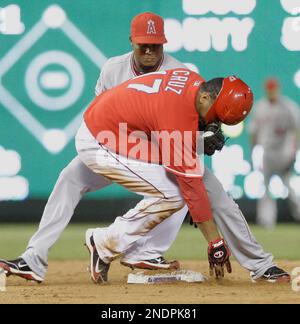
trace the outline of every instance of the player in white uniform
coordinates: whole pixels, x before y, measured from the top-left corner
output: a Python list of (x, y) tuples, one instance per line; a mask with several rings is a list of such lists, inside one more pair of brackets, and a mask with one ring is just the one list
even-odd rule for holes
[(295, 220), (300, 221), (300, 201), (290, 183), (294, 164), (299, 143), (300, 119), (298, 105), (290, 99), (281, 95), (278, 81), (274, 79), (268, 79), (265, 84), (266, 98), (263, 98), (256, 103), (250, 125), (250, 130), (253, 145), (261, 145), (264, 151), (263, 158), (263, 168), (262, 168), (266, 190), (264, 197), (258, 201), (257, 208), (257, 223), (267, 228), (272, 228), (276, 225), (277, 217), (277, 205), (276, 201), (272, 196), (269, 190), (270, 179), (274, 175), (280, 176), (283, 182), (289, 191), (288, 200), (292, 216)]
[[(24, 278), (40, 282), (44, 280), (47, 269), (49, 250), (58, 239), (72, 218), (74, 210), (85, 193), (98, 190), (112, 184), (105, 178), (97, 175), (84, 165), (79, 158), (75, 157), (66, 168), (62, 171), (50, 196), (44, 211), (38, 230), (31, 239), (26, 250), (20, 258), (12, 261), (0, 260), (0, 266), (4, 267), (9, 274), (14, 274)], [(273, 278), (285, 274), (274, 266), (272, 255), (264, 252), (262, 247), (255, 240), (238, 206), (227, 194), (220, 183), (210, 171), (206, 168), (203, 180), (210, 200), (214, 218), (232, 253), (241, 265), (252, 272), (253, 279), (262, 278)], [(158, 70), (163, 70), (182, 66), (184, 65), (162, 51), (162, 46), (153, 45), (153, 40), (160, 39), (160, 44), (164, 43), (163, 23), (160, 17), (148, 13), (144, 13), (134, 18), (131, 27), (131, 32), (133, 52), (117, 57), (109, 59), (103, 67), (96, 88), (97, 94), (137, 75)], [(162, 257), (163, 253), (171, 246), (178, 232), (188, 210), (186, 206), (154, 228), (135, 244), (123, 257), (121, 262), (132, 267), (147, 267), (151, 269), (160, 268), (169, 268), (178, 264), (166, 262)], [(139, 40), (141, 36), (147, 39), (148, 47)]]
[[(140, 70), (135, 61), (136, 53), (134, 56), (134, 52), (130, 52), (123, 55), (115, 57), (108, 59), (103, 67), (96, 85), (95, 90), (96, 95), (100, 94), (106, 90), (110, 89), (123, 82), (136, 76), (146, 73), (144, 69)], [(173, 57), (166, 53), (162, 53), (161, 58), (157, 67), (153, 70), (149, 70), (149, 72), (157, 71), (166, 70), (178, 67), (187, 67), (178, 61)], [(137, 51), (146, 51), (140, 48), (143, 46), (140, 46), (134, 50)]]

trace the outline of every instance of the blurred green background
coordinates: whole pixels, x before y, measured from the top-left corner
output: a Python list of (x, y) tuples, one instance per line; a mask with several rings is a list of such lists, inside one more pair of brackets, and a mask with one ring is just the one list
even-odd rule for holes
[[(235, 74), (246, 80), (253, 90), (256, 100), (263, 96), (263, 81), (270, 76), (278, 77), (284, 94), (300, 103), (300, 56), (300, 30), (291, 29), (294, 21), (299, 28), (299, 14), (294, 12), (289, 0), (245, 0), (241, 1), (211, 0), (58, 0), (0, 0), (0, 31), (0, 250), (2, 258), (14, 258), (23, 252), (31, 236), (35, 232), (45, 204), (61, 170), (75, 156), (74, 135), (80, 123), (80, 116), (94, 96), (94, 87), (104, 61), (110, 57), (123, 54), (131, 50), (128, 38), (131, 19), (140, 12), (151, 11), (159, 14), (165, 19), (168, 44), (165, 49), (177, 59), (198, 69), (204, 78)], [(136, 197), (120, 187), (113, 185), (100, 192), (88, 195), (86, 200), (79, 205), (74, 220), (81, 222), (103, 220), (108, 221), (130, 208), (136, 201)], [(299, 260), (300, 226), (295, 224), (279, 224), (273, 231), (266, 231), (255, 226), (251, 227), (258, 241), (278, 259)], [(232, 183), (226, 183), (226, 189), (237, 198), (247, 220), (255, 220), (255, 203), (245, 192), (245, 179), (251, 172), (251, 153), (247, 120), (227, 143), (229, 149), (236, 145), (242, 153), (241, 163), (248, 162), (248, 172), (233, 174)], [(73, 223), (68, 227), (50, 253), (50, 259), (76, 259), (89, 260), (83, 244), (85, 230), (90, 227), (99, 227), (99, 224)], [(193, 227), (184, 225), (171, 249), (166, 254), (166, 258), (189, 259), (206, 259), (207, 244)], [(29, 92), (34, 81), (48, 100), (58, 98), (69, 92), (72, 85), (80, 76), (83, 82), (76, 100), (56, 110), (43, 107), (34, 100)], [(46, 55), (50, 50), (66, 54), (78, 63), (76, 78), (71, 77), (73, 70), (58, 62), (46, 62), (35, 80), (27, 81), (32, 74), (32, 64)], [(67, 31), (73, 30), (72, 36), (66, 34), (65, 26), (54, 28), (59, 19), (59, 15), (51, 16), (47, 9), (53, 5), (58, 5), (67, 18)], [(44, 84), (42, 76), (57, 71), (69, 81), (59, 87)], [(228, 169), (238, 157), (228, 151), (230, 160), (225, 160), (217, 171), (226, 175), (236, 170)], [(287, 206), (279, 201), (279, 220), (290, 221)], [(300, 159), (296, 162), (295, 177), (300, 175)], [(295, 8), (300, 6), (300, 1), (293, 1)], [(243, 26), (253, 26), (245, 33)], [(199, 7), (206, 8), (206, 12), (199, 12)], [(20, 223), (34, 221), (35, 225)], [(237, 25), (230, 29), (230, 22)], [(5, 222), (21, 222), (7, 225)]]
[[(262, 96), (264, 79), (271, 75), (279, 78), (284, 93), (300, 103), (300, 83), (296, 76), (299, 69), (300, 30), (293, 30), (293, 25), (298, 26), (299, 18), (289, 0), (204, 1), (200, 0), (60, 0), (55, 1), (41, 0), (1, 0), (0, 31), (0, 146), (6, 151), (0, 150), (0, 188), (6, 185), (6, 191), (0, 190), (0, 200), (44, 199), (48, 197), (61, 169), (76, 155), (73, 138), (80, 121), (82, 112), (94, 96), (94, 89), (101, 67), (107, 58), (125, 53), (132, 50), (128, 39), (131, 19), (140, 12), (152, 11), (161, 15), (165, 20), (168, 43), (164, 49), (182, 62), (190, 64), (199, 70), (206, 79), (231, 74), (235, 74), (246, 80), (253, 90), (257, 99)], [(233, 160), (228, 161), (213, 171), (228, 173), (236, 171), (231, 182), (225, 184), (227, 189), (236, 199), (247, 198), (244, 186), (245, 177), (250, 173), (250, 150), (247, 123), (240, 128), (238, 136), (234, 136), (226, 143), (229, 147), (237, 144), (249, 166), (245, 174), (228, 168)], [(131, 197), (128, 192), (117, 186), (112, 186), (94, 194), (90, 194), (88, 198), (106, 199), (113, 196), (117, 198)], [(72, 100), (55, 108), (56, 102), (71, 95), (71, 89), (81, 77), (82, 84), (78, 85), (77, 94)], [(60, 77), (60, 84), (52, 84), (49, 76)], [(14, 151), (19, 157), (7, 156), (9, 151)], [(53, 58), (48, 55), (52, 51), (58, 52)], [(235, 151), (231, 151), (226, 157), (231, 158)], [(40, 62), (40, 70), (35, 66)], [(24, 117), (27, 111), (31, 116)], [(41, 99), (42, 103), (38, 102), (37, 97)]]
[[(275, 259), (300, 260), (299, 252), (300, 240), (300, 225), (286, 224), (280, 224), (273, 230), (267, 231), (256, 226), (251, 226), (251, 230), (258, 241), (264, 247), (265, 251), (273, 253)], [(91, 223), (87, 224), (71, 224), (65, 231), (50, 253), (49, 260), (88, 260), (88, 254), (84, 244), (85, 231), (89, 228), (104, 227), (106, 224), (98, 224)], [(190, 260), (207, 259), (207, 244), (198, 229), (194, 229), (192, 226), (185, 224), (181, 229), (174, 243), (164, 256), (169, 259)], [(11, 224), (9, 225), (0, 225), (0, 241), (1, 257), (10, 258), (14, 258), (23, 252), (31, 236), (37, 228), (37, 225)]]

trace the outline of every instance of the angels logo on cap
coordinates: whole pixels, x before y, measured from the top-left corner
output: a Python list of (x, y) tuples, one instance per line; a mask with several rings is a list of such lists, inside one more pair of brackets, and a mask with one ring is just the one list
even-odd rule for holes
[(147, 35), (148, 34), (156, 34), (155, 23), (153, 20), (148, 20), (147, 24), (148, 23)]
[(131, 26), (131, 36), (132, 42), (139, 44), (163, 44), (167, 42), (164, 32), (164, 22), (162, 17), (151, 12), (145, 12), (139, 14), (132, 19)]

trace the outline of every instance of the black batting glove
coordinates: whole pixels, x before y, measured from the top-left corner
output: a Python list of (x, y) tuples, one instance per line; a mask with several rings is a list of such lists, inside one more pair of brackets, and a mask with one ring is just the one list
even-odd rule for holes
[(208, 251), (209, 271), (211, 277), (215, 273), (216, 280), (224, 277), (224, 266), (226, 266), (227, 272), (231, 274), (232, 270), (231, 264), (229, 258), (231, 254), (224, 240), (225, 239), (220, 238), (210, 243), (209, 242)]
[(216, 150), (221, 151), (225, 144), (226, 140), (223, 134), (220, 123), (212, 123), (208, 125), (207, 125), (205, 129), (203, 134), (204, 144), (204, 154), (210, 156), (214, 154)]

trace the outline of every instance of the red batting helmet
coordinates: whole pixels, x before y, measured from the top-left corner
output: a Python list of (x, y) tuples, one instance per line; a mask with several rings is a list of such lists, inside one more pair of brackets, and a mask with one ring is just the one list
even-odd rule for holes
[(218, 120), (225, 124), (230, 125), (234, 125), (240, 122), (246, 118), (252, 107), (253, 103), (253, 94), (249, 86), (240, 79), (234, 76), (230, 76), (223, 79), (223, 83), (220, 91), (212, 106), (207, 113), (205, 117), (206, 123), (210, 123), (215, 120)]

